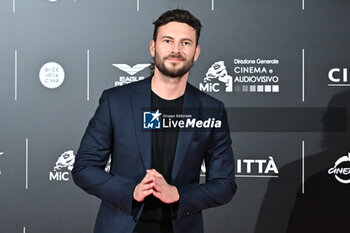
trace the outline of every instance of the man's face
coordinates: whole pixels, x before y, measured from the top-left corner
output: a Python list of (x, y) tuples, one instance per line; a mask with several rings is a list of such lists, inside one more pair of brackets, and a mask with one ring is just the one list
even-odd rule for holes
[(185, 74), (190, 70), (192, 66), (194, 61), (196, 61), (200, 52), (200, 47), (196, 45), (196, 33), (195, 29), (188, 25), (184, 23), (174, 22), (170, 22), (170, 23), (160, 26), (158, 30), (156, 41), (151, 40), (150, 50), (155, 63), (156, 68), (163, 74), (170, 77), (181, 77)]

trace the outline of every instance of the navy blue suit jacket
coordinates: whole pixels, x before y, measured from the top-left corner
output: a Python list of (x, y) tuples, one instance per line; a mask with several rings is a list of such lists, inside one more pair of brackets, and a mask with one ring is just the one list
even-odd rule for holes
[[(142, 212), (143, 204), (134, 209), (132, 204), (134, 188), (142, 180), (146, 173), (146, 169), (151, 169), (151, 131), (143, 130), (143, 109), (151, 107), (151, 77), (147, 79), (120, 87), (105, 90), (100, 99), (98, 108), (89, 123), (80, 145), (72, 172), (73, 179), (76, 184), (88, 193), (96, 196), (102, 200), (95, 225), (95, 233), (131, 233), (135, 226)], [(228, 203), (232, 198), (236, 190), (234, 174), (234, 159), (232, 150), (230, 133), (227, 121), (227, 115), (223, 103), (204, 93), (187, 83), (183, 105), (184, 109), (189, 108), (187, 114), (200, 118), (214, 117), (222, 121), (222, 129), (198, 130), (190, 130), (180, 129), (179, 131), (171, 178), (171, 184), (177, 187), (180, 197), (177, 207), (172, 208), (172, 222), (174, 233), (203, 233), (203, 227), (202, 210)], [(199, 184), (201, 165), (204, 158), (206, 169), (206, 184)], [(112, 157), (110, 173), (104, 171), (109, 155)]]

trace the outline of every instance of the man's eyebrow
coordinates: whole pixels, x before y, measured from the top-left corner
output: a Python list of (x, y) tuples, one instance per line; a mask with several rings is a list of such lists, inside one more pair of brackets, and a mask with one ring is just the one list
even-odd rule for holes
[(173, 37), (169, 36), (162, 36), (162, 39), (167, 39), (165, 38), (171, 39), (175, 39)]
[[(173, 37), (169, 36), (165, 36), (167, 35), (163, 36), (162, 35), (162, 39), (175, 39)], [(188, 38), (183, 38), (180, 40), (184, 41), (188, 41), (193, 42), (192, 39)]]
[(193, 42), (192, 39), (188, 38), (183, 38), (182, 41), (188, 41)]

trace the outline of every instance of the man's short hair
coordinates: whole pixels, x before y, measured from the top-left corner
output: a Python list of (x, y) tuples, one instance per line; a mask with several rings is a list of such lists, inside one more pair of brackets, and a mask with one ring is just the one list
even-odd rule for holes
[(164, 13), (155, 21), (153, 23), (155, 26), (153, 36), (153, 40), (156, 41), (158, 30), (159, 27), (168, 23), (172, 22), (176, 22), (185, 23), (195, 29), (196, 33), (196, 43), (198, 46), (198, 43), (202, 26), (200, 20), (193, 16), (189, 11), (180, 9), (176, 9), (174, 10), (170, 10)]

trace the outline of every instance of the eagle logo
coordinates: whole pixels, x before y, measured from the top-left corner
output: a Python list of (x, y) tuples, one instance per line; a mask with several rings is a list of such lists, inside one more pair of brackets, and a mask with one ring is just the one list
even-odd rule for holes
[(152, 64), (138, 64), (132, 67), (126, 64), (114, 64), (112, 65), (123, 71), (129, 74), (129, 75), (133, 75), (139, 72), (147, 67), (151, 65)]

